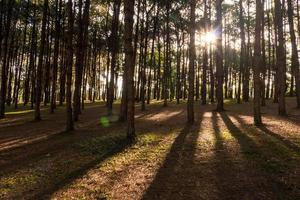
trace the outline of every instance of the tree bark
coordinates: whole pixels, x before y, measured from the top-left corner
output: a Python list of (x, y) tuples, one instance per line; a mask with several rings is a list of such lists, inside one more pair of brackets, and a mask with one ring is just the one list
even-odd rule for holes
[(8, 50), (9, 42), (9, 36), (11, 23), (13, 4), (14, 6), (15, 1), (13, 0), (14, 1), (9, 1), (8, 6), (6, 23), (5, 30), (5, 36), (3, 46), (4, 46), (3, 59), (2, 63), (1, 80), (0, 99), (0, 119), (5, 117), (5, 105), (6, 101), (7, 85), (7, 77), (9, 62), (8, 54), (9, 48)]
[(189, 89), (188, 97), (187, 110), (187, 120), (190, 124), (194, 123), (194, 89), (195, 63), (195, 53), (196, 55), (195, 48), (195, 14), (196, 0), (191, 0), (190, 11), (190, 25), (189, 29), (190, 35), (190, 39), (189, 58), (189, 71), (188, 75)]
[(108, 91), (108, 100), (107, 98), (108, 104), (108, 114), (111, 115), (112, 113), (113, 105), (115, 90), (115, 72), (117, 60), (118, 48), (118, 34), (119, 20), (120, 8), (121, 0), (116, 0), (114, 3), (113, 11), (113, 15), (112, 30), (110, 39), (111, 55), (111, 62), (110, 75), (110, 79)]
[(41, 115), (40, 108), (42, 88), (43, 76), (44, 57), (44, 53), (46, 40), (46, 27), (48, 11), (48, 0), (45, 0), (44, 2), (43, 9), (42, 26), (41, 31), (40, 48), (39, 53), (39, 57), (37, 69), (37, 76), (35, 98), (35, 120), (37, 121), (41, 120)]
[(135, 95), (134, 94), (134, 61), (134, 51), (132, 43), (133, 37), (133, 27), (134, 5), (135, 0), (124, 0), (125, 23), (124, 45), (125, 49), (125, 68), (128, 70), (127, 75), (128, 73), (127, 82), (128, 86), (127, 91), (128, 105), (127, 120), (127, 137), (130, 141), (134, 141), (136, 137), (135, 131), (134, 116), (135, 115), (134, 104), (135, 100), (134, 99)]
[(278, 43), (276, 47), (276, 59), (277, 57), (276, 64), (277, 69), (278, 75), (277, 73), (278, 79), (278, 113), (283, 116), (286, 115), (285, 99), (286, 85), (286, 65), (285, 52), (284, 43), (283, 22), (283, 17), (281, 1), (279, 0), (275, 0), (275, 25), (277, 28), (278, 39)]
[(260, 72), (261, 72), (260, 68), (262, 63), (261, 48), (261, 39), (262, 15), (262, 5), (261, 0), (256, 0), (256, 17), (255, 34), (255, 38), (254, 59), (253, 67), (254, 85), (254, 115), (254, 121), (255, 125), (260, 125), (262, 124), (261, 113), (261, 87)]
[(55, 39), (54, 50), (53, 67), (52, 76), (53, 74), (52, 83), (52, 89), (51, 100), (50, 113), (54, 113), (54, 111), (56, 107), (56, 98), (57, 80), (58, 62), (59, 51), (60, 41), (60, 32), (61, 28), (60, 23), (61, 18), (62, 0), (56, 0), (56, 11), (55, 30)]
[(288, 17), (290, 32), (291, 43), (292, 49), (292, 67), (291, 67), (294, 75), (295, 75), (296, 90), (296, 94), (297, 100), (296, 99), (297, 104), (297, 108), (300, 108), (300, 85), (299, 68), (299, 64), (298, 51), (297, 47), (295, 31), (294, 24), (294, 15), (293, 11), (294, 5), (292, 1), (293, 0), (287, 0), (288, 8)]
[(74, 18), (72, 4), (72, 0), (68, 0), (67, 6), (68, 24), (68, 30), (67, 34), (68, 36), (66, 39), (66, 51), (67, 49), (66, 56), (66, 73), (67, 79), (66, 98), (66, 110), (67, 114), (66, 127), (66, 131), (70, 131), (74, 130), (73, 120), (72, 103), (72, 79), (73, 59), (73, 32)]
[(223, 93), (223, 79), (224, 75), (222, 49), (222, 0), (217, 0), (216, 3), (216, 39), (216, 49), (215, 53), (216, 59), (216, 67), (217, 87), (216, 92), (217, 100), (217, 111), (222, 111), (224, 110)]

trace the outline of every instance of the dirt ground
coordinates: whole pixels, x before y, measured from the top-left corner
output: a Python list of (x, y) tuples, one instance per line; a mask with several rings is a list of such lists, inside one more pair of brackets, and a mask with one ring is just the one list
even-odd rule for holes
[[(262, 109), (264, 126), (260, 127), (253, 126), (251, 103), (236, 104), (232, 102), (225, 102), (226, 112), (218, 113), (214, 111), (215, 105), (200, 106), (198, 102), (195, 106), (196, 120), (195, 125), (186, 125), (186, 107), (185, 103), (178, 105), (171, 103), (165, 109), (160, 102), (155, 102), (147, 107), (147, 111), (140, 113), (140, 106), (136, 107), (136, 131), (138, 135), (138, 141), (134, 144), (128, 144), (125, 136), (126, 124), (117, 122), (111, 122), (105, 117), (106, 109), (104, 103), (87, 104), (76, 126), (76, 131), (69, 133), (64, 133), (65, 121), (65, 113), (64, 108), (60, 108), (51, 116), (47, 107), (43, 108), (43, 120), (39, 122), (33, 122), (33, 111), (21, 108), (16, 111), (10, 110), (6, 119), (0, 120), (0, 199), (111, 199), (130, 200), (141, 199), (145, 200), (168, 199), (172, 200), (189, 199), (246, 199), (300, 199), (300, 110), (295, 109), (295, 100), (288, 97), (287, 102), (289, 116), (280, 118), (277, 114), (277, 105), (270, 102)], [(119, 112), (119, 107), (115, 105), (115, 113)]]

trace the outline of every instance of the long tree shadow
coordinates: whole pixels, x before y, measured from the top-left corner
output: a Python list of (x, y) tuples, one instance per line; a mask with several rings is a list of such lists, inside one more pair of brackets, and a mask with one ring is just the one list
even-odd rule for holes
[(51, 195), (60, 189), (69, 184), (75, 180), (85, 175), (89, 170), (93, 168), (106, 159), (115, 155), (123, 151), (128, 148), (133, 144), (129, 142), (128, 141), (126, 137), (120, 137), (113, 147), (110, 148), (110, 150), (101, 156), (99, 156), (95, 159), (80, 166), (81, 167), (72, 171), (62, 178), (59, 181), (55, 180), (55, 183), (51, 184), (51, 186), (37, 193), (33, 196), (33, 199), (51, 199)]
[[(57, 166), (50, 167), (48, 163), (41, 169), (49, 172), (40, 174), (39, 166), (34, 166), (31, 162), (30, 166), (33, 168), (28, 172), (34, 174), (21, 174), (22, 176), (29, 177), (33, 177), (37, 176), (38, 178), (30, 184), (30, 188), (25, 187), (20, 189), (25, 191), (21, 192), (18, 192), (10, 194), (9, 199), (50, 199), (52, 194), (85, 174), (89, 170), (93, 168), (106, 159), (115, 155), (123, 151), (133, 145), (127, 141), (126, 135), (122, 136), (118, 136), (108, 137), (98, 141), (99, 140), (92, 139), (92, 141), (88, 139), (85, 141), (93, 142), (97, 141), (97, 146), (105, 148), (100, 153), (94, 152), (87, 153), (86, 158), (81, 161), (77, 161), (76, 158), (80, 158), (80, 156), (73, 155), (69, 153), (65, 154), (69, 156), (71, 157), (67, 158), (57, 158), (65, 153), (60, 152), (63, 151), (68, 152), (68, 150), (59, 149), (57, 152), (52, 152), (54, 157), (49, 160), (57, 162), (56, 159), (63, 159), (57, 163), (52, 163)], [(70, 142), (71, 134), (68, 139)], [(45, 165), (42, 161), (42, 166)], [(81, 153), (79, 150), (77, 153)], [(93, 153), (93, 156), (89, 155)], [(45, 159), (44, 157), (39, 159)], [(22, 173), (26, 173), (26, 169), (25, 171)]]
[(296, 144), (292, 142), (284, 137), (270, 130), (265, 126), (263, 126), (259, 127), (260, 130), (269, 135), (274, 137), (275, 138), (280, 141), (288, 147), (296, 152), (300, 155), (300, 147)]
[[(267, 128), (267, 126), (265, 125), (260, 126), (256, 127), (258, 131), (259, 129), (261, 132), (266, 134), (272, 137), (288, 148), (293, 151), (299, 155), (300, 155), (300, 148), (299, 146), (288, 139), (284, 137), (278, 133), (276, 133)], [(245, 120), (238, 116), (239, 115), (232, 114), (233, 117), (241, 124), (246, 127), (250, 127), (245, 121)], [(252, 130), (255, 130), (255, 128), (251, 126)]]
[[(56, 155), (65, 150), (69, 148), (72, 148), (72, 144), (76, 143), (76, 142), (86, 138), (92, 138), (98, 135), (90, 130), (88, 134), (81, 134), (86, 131), (82, 129), (80, 130), (69, 133), (64, 131), (45, 134), (45, 138), (31, 142), (27, 142), (20, 146), (15, 147), (8, 149), (0, 150), (0, 158), (3, 158), (3, 162), (0, 162), (0, 168), (1, 172), (7, 172), (22, 168), (28, 164), (36, 162), (44, 158), (46, 154)], [(114, 132), (115, 130), (120, 129), (120, 125), (121, 124), (117, 123), (108, 128)], [(98, 126), (98, 130), (100, 130), (103, 132), (107, 132), (108, 130), (107, 128)], [(20, 162), (23, 165), (19, 165)]]
[(160, 169), (157, 172), (154, 179), (149, 187), (141, 199), (147, 200), (160, 199), (193, 199), (194, 196), (199, 193), (195, 184), (195, 177), (197, 177), (194, 170), (197, 166), (194, 161), (194, 155), (197, 148), (197, 142), (199, 131), (201, 124), (203, 113), (201, 113), (195, 125), (186, 125), (181, 131), (174, 141), (170, 150), (166, 157), (164, 162)]
[[(0, 174), (0, 179), (4, 180), (11, 177), (17, 176), (20, 171), (22, 176), (37, 176), (37, 180), (29, 184), (26, 181), (26, 187), (19, 184), (10, 186), (8, 187), (12, 189), (16, 187), (23, 192), (26, 193), (26, 197), (33, 199), (37, 199), (50, 197), (53, 193), (86, 174), (91, 169), (106, 159), (113, 156), (119, 152), (123, 152), (129, 145), (121, 139), (121, 142), (113, 143), (111, 151), (107, 152), (103, 155), (99, 156), (97, 152), (94, 156), (89, 155), (85, 156), (77, 155), (75, 154), (81, 154), (86, 149), (77, 149), (76, 145), (82, 141), (85, 140), (93, 142), (104, 136), (113, 136), (116, 134), (120, 134), (120, 130), (125, 130), (124, 124), (117, 123), (107, 128), (100, 127), (99, 125), (86, 130), (81, 128), (72, 134), (59, 134), (54, 137), (49, 138), (40, 142), (3, 152), (1, 152), (0, 157), (4, 158), (9, 157), (5, 162), (0, 162), (1, 173)], [(141, 134), (146, 134), (155, 130), (155, 132), (167, 133), (171, 129), (159, 128), (155, 127), (155, 122), (147, 119), (142, 119), (138, 121), (137, 128)], [(174, 124), (173, 120), (184, 113), (180, 112), (175, 115), (167, 116), (160, 121), (167, 126), (169, 123)], [(14, 199), (21, 198), (21, 192), (16, 192), (15, 194), (7, 194)], [(91, 149), (100, 147), (104, 145), (102, 143), (93, 147), (86, 146), (85, 148)], [(149, 129), (149, 131), (145, 133), (144, 129)]]
[[(232, 136), (236, 138), (240, 145), (241, 150), (246, 159), (249, 161), (249, 169), (257, 169), (257, 175), (255, 176), (260, 176), (262, 178), (260, 183), (256, 183), (260, 185), (259, 191), (253, 191), (253, 197), (257, 197), (259, 200), (262, 196), (266, 196), (263, 198), (282, 199), (292, 199), (299, 195), (299, 191), (294, 189), (290, 184), (296, 184), (294, 183), (288, 183), (282, 180), (283, 172), (287, 172), (293, 169), (288, 167), (285, 159), (289, 154), (281, 149), (279, 145), (275, 143), (269, 138), (267, 138), (260, 134), (256, 132), (252, 132), (254, 138), (251, 137), (237, 127), (226, 113), (221, 113), (221, 116)], [(253, 141), (259, 140), (259, 145)], [(262, 193), (258, 192), (261, 191)]]
[(217, 112), (212, 112), (212, 124), (214, 132), (215, 138), (215, 146), (216, 178), (216, 182), (218, 199), (237, 199), (241, 198), (241, 199), (249, 197), (249, 193), (252, 193), (248, 189), (249, 185), (245, 177), (249, 176), (246, 169), (244, 169), (245, 165), (240, 158), (236, 158), (235, 156), (227, 146), (233, 145), (227, 140), (226, 142), (224, 134), (228, 134), (225, 132), (221, 132), (219, 124), (220, 121), (217, 115)]

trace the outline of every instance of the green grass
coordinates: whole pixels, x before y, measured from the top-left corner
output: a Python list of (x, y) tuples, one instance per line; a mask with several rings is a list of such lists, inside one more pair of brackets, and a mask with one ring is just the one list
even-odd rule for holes
[(80, 150), (86, 153), (95, 155), (100, 156), (102, 156), (108, 153), (116, 151), (123, 148), (129, 144), (125, 134), (123, 135), (119, 134), (121, 135), (117, 135), (109, 136), (111, 135), (105, 136), (100, 136), (93, 138), (85, 140), (75, 145), (80, 149)]

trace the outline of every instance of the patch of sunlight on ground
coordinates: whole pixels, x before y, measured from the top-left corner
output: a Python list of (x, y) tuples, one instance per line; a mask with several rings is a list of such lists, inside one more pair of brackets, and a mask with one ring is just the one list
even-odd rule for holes
[[(27, 171), (23, 171), (21, 170), (15, 174), (14, 175), (14, 176), (1, 177), (0, 180), (0, 198), (4, 197), (7, 194), (12, 192), (17, 188), (23, 188), (27, 186), (28, 185), (34, 184), (37, 180), (39, 176), (40, 175), (33, 170)], [(1, 174), (0, 174), (1, 176), (3, 175)]]
[(34, 112), (34, 110), (32, 109), (30, 110), (25, 110), (15, 111), (4, 113), (7, 115), (14, 115), (25, 114)]
[[(130, 180), (130, 185), (141, 184), (149, 181), (149, 178), (153, 179), (155, 176), (160, 165), (165, 159), (171, 148), (173, 142), (178, 134), (178, 131), (172, 131), (166, 135), (162, 135), (154, 133), (149, 133), (138, 136), (138, 139), (135, 145), (129, 147), (100, 163), (94, 168), (86, 172), (86, 175), (72, 182), (70, 187), (62, 189), (52, 196), (52, 198), (64, 199), (64, 197), (70, 198), (70, 194), (74, 199), (81, 199), (85, 198), (88, 199), (94, 197), (105, 196), (105, 199), (114, 199), (115, 192), (126, 188), (126, 182)], [(130, 178), (132, 176), (136, 177), (134, 179)], [(132, 191), (126, 191), (129, 193)], [(127, 169), (132, 169), (131, 171)]]
[(212, 116), (212, 112), (205, 112), (203, 115), (203, 117), (211, 118)]
[(222, 134), (222, 138), (225, 140), (235, 140), (235, 139), (229, 131), (227, 130), (228, 131), (223, 131)]
[(184, 111), (173, 111), (175, 112), (168, 111), (164, 111), (166, 112), (162, 112), (154, 115), (150, 117), (147, 117), (147, 120), (152, 121), (158, 120), (161, 119), (165, 119), (173, 117), (182, 113)]

